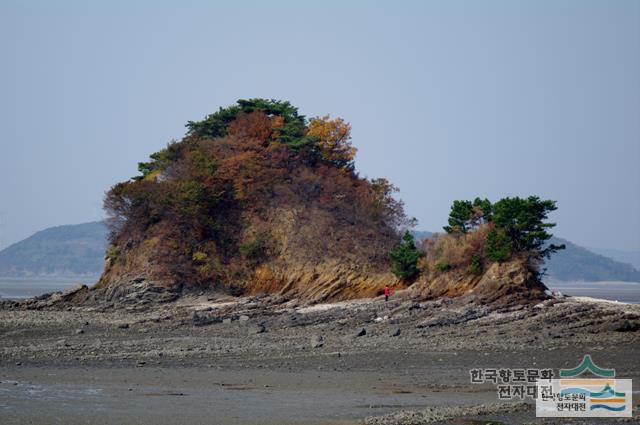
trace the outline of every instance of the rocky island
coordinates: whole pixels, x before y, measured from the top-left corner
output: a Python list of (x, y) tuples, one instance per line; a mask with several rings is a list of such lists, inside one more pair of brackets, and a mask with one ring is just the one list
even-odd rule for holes
[[(495, 385), (470, 383), (470, 370), (480, 368), (571, 369), (588, 353), (600, 364), (615, 367), (619, 376), (640, 381), (640, 306), (552, 294), (540, 280), (542, 260), (563, 247), (548, 244), (549, 216), (556, 203), (535, 197), (453, 202), (445, 232), (416, 245), (408, 230), (413, 224), (394, 195), (397, 190), (387, 179), (365, 179), (356, 172), (349, 123), (329, 116), (306, 119), (291, 103), (264, 99), (241, 100), (197, 122), (188, 122), (188, 134), (139, 165), (140, 174), (111, 188), (104, 199), (110, 233), (104, 270), (98, 284), (21, 301), (3, 300), (0, 305), (1, 394), (8, 394), (8, 402), (0, 402), (4, 423), (46, 423), (52, 415), (62, 423), (242, 423), (279, 424), (566, 423), (535, 417), (533, 400), (524, 396), (499, 401)], [(27, 409), (34, 392), (51, 401)], [(388, 302), (381, 296), (386, 286), (392, 294)], [(618, 421), (638, 422), (637, 416)]]

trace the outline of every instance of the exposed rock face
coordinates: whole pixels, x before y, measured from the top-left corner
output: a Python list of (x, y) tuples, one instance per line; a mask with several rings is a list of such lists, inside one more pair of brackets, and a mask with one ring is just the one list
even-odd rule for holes
[(374, 297), (380, 294), (386, 285), (399, 289), (404, 289), (405, 285), (389, 272), (368, 272), (348, 264), (340, 264), (338, 260), (315, 266), (311, 265), (289, 268), (272, 268), (268, 266), (262, 266), (257, 269), (250, 289), (250, 293), (276, 293), (284, 296), (301, 298), (311, 302), (334, 301), (357, 298)]
[(64, 292), (49, 293), (35, 298), (17, 301), (4, 301), (0, 306), (7, 308), (48, 309), (54, 309), (78, 307), (86, 307), (94, 309), (100, 309), (123, 308), (134, 311), (145, 310), (152, 306), (176, 300), (182, 294), (178, 288), (166, 288), (156, 283), (137, 277), (115, 283), (107, 286), (90, 288), (85, 285), (80, 285)]
[[(263, 229), (259, 232), (270, 241), (270, 258), (252, 265), (249, 260), (240, 266), (235, 280), (221, 285), (213, 280), (211, 288), (195, 288), (200, 289), (223, 289), (233, 294), (259, 295), (264, 294), (275, 294), (288, 298), (298, 298), (310, 303), (358, 298), (374, 297), (381, 294), (385, 286), (389, 286), (394, 292), (406, 288), (408, 284), (398, 280), (389, 270), (386, 254), (393, 245), (394, 239), (388, 235), (379, 235), (371, 238), (372, 247), (361, 240), (349, 238), (348, 231), (324, 212), (311, 209), (301, 212), (280, 207), (272, 220), (247, 227), (246, 234), (258, 233), (257, 227)], [(170, 298), (189, 286), (188, 282), (168, 282), (158, 276), (153, 259), (152, 244), (154, 240), (127, 253), (127, 265), (115, 264), (107, 258), (104, 272), (96, 288), (86, 300), (90, 302), (95, 299), (111, 300), (117, 304), (130, 304), (129, 300), (140, 299), (144, 292), (155, 292), (156, 296), (145, 295), (145, 299), (158, 299), (157, 293), (168, 292)], [(229, 265), (230, 268), (237, 267), (238, 263)]]
[[(310, 304), (380, 296), (385, 286), (390, 286), (393, 300), (409, 300), (457, 299), (462, 302), (491, 305), (496, 308), (518, 304), (528, 304), (549, 298), (545, 293), (546, 287), (539, 281), (524, 261), (515, 261), (499, 264), (492, 264), (481, 276), (452, 272), (424, 276), (410, 286), (400, 281), (388, 272), (367, 272), (352, 265), (335, 260), (317, 265), (307, 264), (296, 268), (273, 265), (262, 265), (256, 268), (254, 278), (243, 292), (247, 295), (258, 295), (271, 294), (276, 305), (293, 299), (302, 304)], [(154, 282), (142, 276), (124, 275), (119, 281), (106, 285), (89, 288), (83, 285), (63, 293), (50, 294), (12, 304), (13, 308), (45, 309), (81, 306), (102, 309), (122, 308), (133, 311), (145, 311), (151, 307), (177, 300), (186, 293), (194, 294), (194, 290), (176, 286), (167, 287), (161, 282)], [(611, 325), (621, 331), (633, 330), (631, 325), (621, 322)], [(203, 321), (202, 317), (196, 317), (194, 321)], [(472, 315), (464, 320), (477, 318)], [(426, 322), (423, 326), (433, 326)]]
[(430, 276), (423, 277), (411, 287), (411, 291), (414, 295), (421, 298), (432, 299), (444, 297), (452, 298), (465, 296), (479, 303), (513, 303), (539, 300), (547, 298), (545, 294), (546, 286), (536, 278), (535, 274), (525, 260), (520, 259), (504, 263), (493, 263), (481, 276), (468, 273), (455, 273), (454, 271)]

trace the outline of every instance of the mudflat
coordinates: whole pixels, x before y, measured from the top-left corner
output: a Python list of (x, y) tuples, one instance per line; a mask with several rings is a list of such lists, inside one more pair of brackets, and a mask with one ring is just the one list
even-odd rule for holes
[[(497, 421), (504, 423), (572, 423), (566, 420), (536, 418), (532, 399), (500, 401), (494, 383), (471, 384), (469, 370), (486, 368), (547, 369), (573, 368), (589, 353), (599, 366), (616, 369), (617, 376), (634, 379), (634, 396), (640, 384), (640, 306), (578, 298), (568, 298), (500, 308), (446, 300), (419, 302), (408, 300), (360, 300), (308, 306), (271, 297), (234, 298), (218, 294), (189, 295), (172, 302), (114, 310), (73, 307), (62, 309), (20, 309), (5, 303), (0, 312), (0, 415), (2, 423), (235, 424), (414, 424), (424, 423), (475, 424)], [(637, 412), (634, 418), (608, 421), (639, 423)], [(577, 423), (605, 423), (600, 419)]]

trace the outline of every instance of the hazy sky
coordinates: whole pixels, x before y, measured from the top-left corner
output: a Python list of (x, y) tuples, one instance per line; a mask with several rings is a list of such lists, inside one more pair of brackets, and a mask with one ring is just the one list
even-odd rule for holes
[(640, 250), (640, 1), (337, 1), (191, 2), (129, 1), (0, 1), (0, 243), (3, 247), (47, 226), (100, 220), (103, 194), (113, 184), (137, 174), (136, 164), (184, 133), (185, 121), (198, 119), (240, 98), (261, 97), (291, 100), (307, 117), (329, 113), (352, 122), (354, 144), (358, 147), (357, 166), (363, 176), (388, 178), (400, 188), (408, 213), (419, 219), (419, 230), (440, 230), (453, 199), (537, 195), (558, 201), (559, 210), (551, 218), (558, 223), (555, 233), (582, 245)]

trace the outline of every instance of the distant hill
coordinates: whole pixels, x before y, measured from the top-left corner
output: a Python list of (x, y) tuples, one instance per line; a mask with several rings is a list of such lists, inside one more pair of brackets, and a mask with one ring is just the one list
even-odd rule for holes
[(107, 230), (102, 222), (91, 222), (77, 225), (66, 225), (48, 228), (38, 232), (26, 239), (11, 245), (0, 252), (0, 276), (7, 277), (42, 276), (94, 276), (100, 274), (104, 264)]
[[(549, 241), (557, 245), (566, 244), (566, 249), (559, 251), (551, 256), (551, 259), (546, 261), (547, 274), (549, 278), (564, 281), (621, 281), (640, 282), (640, 272), (631, 265), (626, 263), (614, 260), (606, 256), (595, 253), (562, 238), (554, 237)], [(415, 238), (419, 240), (431, 237), (434, 233), (426, 231), (413, 231)]]
[(548, 260), (546, 265), (550, 277), (560, 280), (595, 281), (621, 281), (640, 282), (640, 272), (631, 265), (626, 263), (620, 262), (593, 252), (564, 239), (553, 237), (550, 242), (556, 244), (565, 244), (567, 249), (559, 251)]
[(588, 247), (589, 250), (603, 256), (608, 257), (620, 262), (627, 263), (633, 266), (636, 270), (640, 270), (640, 251), (626, 251), (614, 249), (598, 248)]
[(413, 235), (416, 241), (427, 239), (433, 236), (434, 232), (425, 231), (421, 231), (415, 230), (411, 232)]

